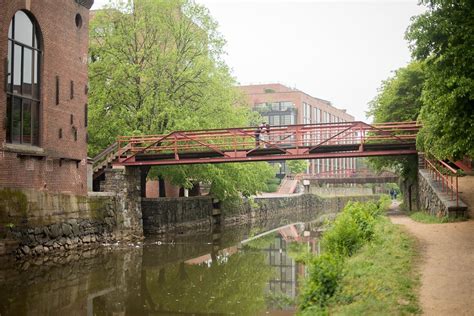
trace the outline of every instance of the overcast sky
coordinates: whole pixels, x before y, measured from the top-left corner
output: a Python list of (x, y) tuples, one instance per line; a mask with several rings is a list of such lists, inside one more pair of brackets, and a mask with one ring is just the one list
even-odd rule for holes
[[(393, 70), (406, 65), (410, 60), (408, 44), (404, 39), (404, 33), (409, 24), (411, 17), (423, 12), (423, 7), (417, 6), (417, 0), (393, 1), (356, 1), (352, 0), (340, 1), (331, 1), (301, 0), (297, 1), (265, 0), (196, 0), (208, 8), (211, 14), (218, 23), (220, 31), (227, 41), (226, 49), (227, 53), (226, 60), (239, 84), (268, 83), (278, 82), (301, 90), (313, 96), (331, 101), (337, 108), (344, 108), (358, 120), (366, 120), (367, 103), (374, 98), (382, 81), (391, 75)], [(109, 0), (96, 0), (93, 9), (98, 8)]]

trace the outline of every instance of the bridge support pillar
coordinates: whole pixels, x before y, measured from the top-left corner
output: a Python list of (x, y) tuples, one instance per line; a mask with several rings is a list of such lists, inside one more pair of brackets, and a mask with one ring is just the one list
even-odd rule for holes
[(413, 167), (411, 176), (404, 179), (401, 176), (400, 181), (400, 188), (403, 195), (403, 204), (405, 208), (410, 211), (414, 211), (419, 209), (419, 202), (418, 198), (419, 192), (418, 187), (418, 169), (422, 167), (419, 163), (420, 160), (418, 155), (410, 155), (412, 156), (407, 156), (408, 164)]
[(101, 186), (101, 191), (108, 192), (115, 192), (117, 199), (117, 234), (123, 238), (143, 238), (143, 228), (141, 202), (142, 189), (141, 184), (142, 172), (139, 167), (116, 167), (118, 168), (107, 169), (105, 172), (105, 180)]

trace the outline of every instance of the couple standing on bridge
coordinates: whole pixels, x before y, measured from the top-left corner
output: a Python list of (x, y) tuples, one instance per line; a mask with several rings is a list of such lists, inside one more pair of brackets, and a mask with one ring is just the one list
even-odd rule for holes
[(255, 132), (256, 147), (259, 148), (260, 146), (260, 141), (264, 142), (263, 143), (264, 148), (266, 148), (265, 140), (266, 141), (268, 141), (268, 137), (270, 130), (270, 124), (266, 123), (267, 122), (262, 122), (257, 128)]

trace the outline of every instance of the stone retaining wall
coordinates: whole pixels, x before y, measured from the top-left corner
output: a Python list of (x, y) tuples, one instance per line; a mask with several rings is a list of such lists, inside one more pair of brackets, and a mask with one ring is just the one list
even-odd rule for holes
[(207, 196), (200, 197), (184, 197), (176, 198), (142, 199), (142, 207), (143, 229), (145, 235), (162, 233), (170, 231), (192, 227), (195, 229), (202, 227), (209, 227), (212, 223), (212, 198)]
[(37, 256), (56, 251), (72, 250), (78, 248), (90, 248), (112, 240), (125, 240), (143, 237), (140, 189), (140, 171), (137, 167), (126, 169), (115, 169), (106, 171), (103, 189), (110, 192), (90, 192), (88, 196), (82, 196), (21, 189), (0, 188), (0, 254), (15, 253), (18, 258)]
[(467, 216), (467, 207), (460, 199), (458, 205), (456, 204), (456, 200), (451, 199), (451, 196), (443, 192), (441, 184), (433, 180), (427, 169), (420, 169), (418, 173), (418, 195), (419, 205), (422, 210), (426, 211), (432, 215), (439, 216)]
[(258, 197), (253, 200), (247, 200), (239, 206), (225, 206), (223, 210), (223, 220), (226, 225), (233, 225), (243, 223), (250, 221), (262, 221), (283, 216), (298, 214), (315, 218), (320, 215), (331, 213), (335, 213), (342, 209), (349, 201), (359, 201), (363, 202), (377, 200), (381, 197), (378, 195), (356, 196), (326, 197), (322, 197), (312, 194), (300, 194), (296, 195), (271, 197)]
[(9, 240), (4, 252), (15, 252), (17, 257), (36, 256), (56, 251), (90, 247), (100, 242), (115, 239), (120, 236), (118, 221), (120, 217), (116, 194), (97, 194), (86, 197), (79, 197), (74, 195), (56, 194), (34, 191), (15, 191), (6, 189), (12, 198), (0, 202), (1, 223), (3, 231), (3, 238)]
[[(225, 226), (230, 226), (248, 223), (263, 222), (291, 216), (294, 219), (308, 220), (324, 214), (334, 213), (341, 209), (350, 201), (362, 201), (377, 200), (381, 197), (377, 195), (346, 197), (340, 197), (322, 198), (312, 194), (302, 194), (287, 196), (259, 198), (247, 200), (237, 203), (224, 203), (220, 211), (220, 221)], [(144, 235), (158, 234), (173, 231), (179, 231), (184, 232), (189, 229), (208, 229), (214, 223), (212, 199), (208, 197), (190, 197), (186, 198), (174, 198), (142, 199), (142, 206)]]

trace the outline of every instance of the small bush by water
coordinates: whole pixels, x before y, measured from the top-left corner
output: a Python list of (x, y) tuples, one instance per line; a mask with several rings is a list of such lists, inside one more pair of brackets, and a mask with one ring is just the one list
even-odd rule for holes
[(418, 280), (413, 270), (414, 253), (414, 241), (381, 215), (385, 210), (390, 202), (383, 199), (377, 203), (349, 203), (324, 234), (321, 241), (323, 252), (320, 256), (307, 259), (306, 262), (309, 266), (309, 275), (304, 285), (299, 304), (300, 315), (325, 315), (329, 314), (358, 315), (414, 314), (419, 313), (418, 303), (415, 293)]

